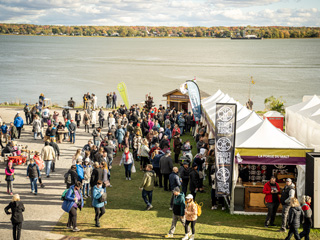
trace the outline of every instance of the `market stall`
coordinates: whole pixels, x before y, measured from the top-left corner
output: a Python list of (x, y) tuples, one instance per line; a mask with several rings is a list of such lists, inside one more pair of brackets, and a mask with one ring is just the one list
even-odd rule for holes
[[(284, 188), (286, 178), (291, 178), (296, 185), (296, 191), (298, 199), (304, 194), (305, 186), (305, 171), (306, 153), (314, 150), (306, 147), (295, 139), (290, 137), (275, 127), (266, 119), (259, 123), (259, 119), (253, 113), (249, 118), (237, 128), (236, 140), (234, 182), (235, 192), (242, 191), (244, 196), (242, 202), (237, 199), (235, 200), (234, 211), (259, 212), (263, 212), (267, 211), (264, 202), (265, 195), (262, 192), (264, 184), (269, 180), (272, 175), (276, 176), (278, 182), (281, 188)], [(238, 198), (235, 193), (235, 198)]]

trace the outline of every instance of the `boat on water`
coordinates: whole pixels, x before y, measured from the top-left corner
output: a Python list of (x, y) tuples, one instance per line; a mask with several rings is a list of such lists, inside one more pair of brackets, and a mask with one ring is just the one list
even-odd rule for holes
[(255, 35), (247, 35), (243, 37), (231, 37), (231, 40), (263, 40), (263, 39), (262, 37), (258, 37)]

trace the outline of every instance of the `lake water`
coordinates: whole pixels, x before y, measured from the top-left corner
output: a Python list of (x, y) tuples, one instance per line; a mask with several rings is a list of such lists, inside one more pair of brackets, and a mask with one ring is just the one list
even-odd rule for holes
[(1, 89), (0, 102), (20, 99), (24, 102), (36, 102), (40, 93), (44, 93), (46, 97), (51, 98), (53, 103), (65, 104), (70, 97), (74, 97), (77, 103), (81, 103), (84, 92), (95, 93), (98, 97), (99, 105), (105, 105), (105, 96), (107, 92), (116, 91), (117, 84), (122, 81), (126, 83), (131, 104), (144, 101), (146, 93), (151, 92), (157, 104), (164, 103), (162, 94), (177, 88), (186, 80), (193, 79), (195, 75), (200, 88), (211, 95), (219, 89), (244, 104), (248, 100), (250, 79), (251, 75), (257, 84), (251, 86), (251, 96), (254, 102), (254, 108), (258, 110), (264, 109), (264, 99), (272, 95), (277, 97), (282, 96), (287, 106), (300, 102), (304, 95), (320, 94), (320, 39), (298, 39), (250, 41), (239, 41), (227, 39), (161, 39), (125, 38), (71, 37), (19, 36), (0, 35), (0, 77)]

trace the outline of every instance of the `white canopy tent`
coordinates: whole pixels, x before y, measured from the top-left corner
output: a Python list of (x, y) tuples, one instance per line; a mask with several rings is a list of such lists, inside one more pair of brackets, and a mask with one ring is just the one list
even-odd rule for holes
[(309, 100), (286, 108), (286, 133), (291, 136), (295, 137), (295, 138), (303, 143), (307, 146), (315, 149), (315, 151), (320, 151), (320, 99), (315, 95)]

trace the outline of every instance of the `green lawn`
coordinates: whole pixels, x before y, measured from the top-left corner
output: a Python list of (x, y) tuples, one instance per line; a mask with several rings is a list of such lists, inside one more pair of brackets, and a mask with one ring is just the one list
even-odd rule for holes
[[(108, 188), (108, 203), (106, 206), (106, 213), (101, 219), (101, 228), (94, 227), (94, 210), (87, 201), (84, 208), (80, 213), (78, 210), (78, 226), (82, 231), (75, 233), (66, 229), (66, 225), (68, 214), (63, 215), (53, 232), (75, 237), (97, 239), (163, 239), (170, 229), (172, 213), (169, 208), (171, 193), (162, 191), (164, 189), (155, 188), (153, 195), (153, 203), (154, 208), (150, 211), (145, 211), (145, 204), (141, 196), (141, 192), (139, 188), (143, 173), (139, 171), (139, 163), (136, 163), (137, 173), (132, 174), (132, 181), (125, 181), (124, 168), (114, 164), (112, 171), (112, 175), (111, 182), (114, 188)], [(279, 227), (263, 228), (265, 216), (253, 216), (231, 215), (226, 211), (217, 210), (213, 211), (211, 209), (210, 188), (206, 180), (206, 193), (199, 193), (197, 196), (197, 202), (204, 202), (203, 213), (199, 218), (196, 227), (196, 234), (195, 239), (253, 239), (257, 240), (268, 239), (284, 239), (287, 234), (278, 232)], [(174, 238), (178, 239), (184, 236), (182, 224), (178, 222)], [(311, 233), (311, 239), (320, 239), (320, 230), (313, 230)], [(275, 224), (280, 225), (281, 220), (278, 216)], [(187, 138), (191, 139), (191, 135), (182, 138)]]

